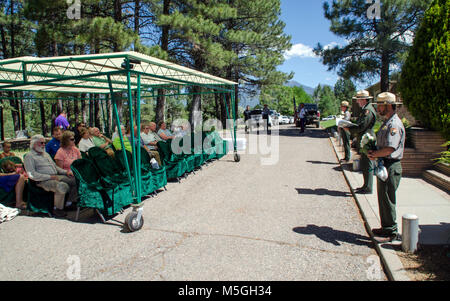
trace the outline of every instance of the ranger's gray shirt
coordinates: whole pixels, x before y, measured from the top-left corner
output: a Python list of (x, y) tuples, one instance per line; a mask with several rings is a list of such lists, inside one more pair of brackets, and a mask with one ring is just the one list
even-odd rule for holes
[(40, 154), (34, 150), (32, 150), (24, 157), (24, 166), (30, 179), (39, 182), (51, 180), (51, 175), (66, 175), (67, 171), (57, 166), (48, 153), (44, 152)]
[(405, 129), (402, 122), (396, 113), (388, 120), (384, 122), (377, 134), (377, 146), (379, 150), (386, 147), (390, 147), (394, 148), (394, 152), (386, 158), (400, 160), (403, 158), (405, 139), (406, 138)]

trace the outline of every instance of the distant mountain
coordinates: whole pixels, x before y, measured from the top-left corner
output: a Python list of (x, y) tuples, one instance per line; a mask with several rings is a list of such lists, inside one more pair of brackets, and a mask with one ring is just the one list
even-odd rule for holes
[[(239, 106), (245, 108), (247, 104), (248, 105), (253, 108), (255, 106), (259, 104), (259, 97), (260, 91), (257, 91), (256, 95), (250, 95), (244, 92), (241, 92), (239, 96), (240, 98), (239, 102)], [(286, 86), (291, 87), (299, 86), (303, 88), (306, 93), (312, 96), (314, 92), (315, 89), (308, 86), (303, 85), (297, 82), (292, 80), (287, 83)]]
[(291, 87), (299, 86), (303, 88), (306, 93), (312, 96), (314, 92), (315, 89), (305, 85), (300, 84), (300, 83), (293, 80), (291, 80), (285, 85)]

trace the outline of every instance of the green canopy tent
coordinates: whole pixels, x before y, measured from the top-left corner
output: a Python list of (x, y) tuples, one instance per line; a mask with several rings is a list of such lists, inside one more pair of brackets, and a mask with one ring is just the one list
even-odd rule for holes
[[(133, 231), (139, 229), (143, 225), (141, 194), (142, 177), (141, 172), (141, 149), (132, 134), (130, 143), (133, 147), (132, 158), (133, 162), (129, 162), (125, 150), (123, 136), (120, 127), (121, 122), (114, 93), (126, 93), (129, 111), (129, 124), (132, 130), (136, 124), (138, 131), (138, 137), (140, 137), (141, 120), (140, 115), (141, 93), (151, 93), (155, 98), (157, 89), (163, 88), (172, 91), (177, 91), (173, 95), (191, 95), (185, 87), (198, 86), (210, 91), (204, 93), (220, 93), (230, 97), (233, 121), (233, 127), (231, 131), (233, 142), (235, 161), (239, 161), (236, 142), (236, 118), (234, 92), (235, 82), (220, 78), (169, 62), (135, 52), (120, 52), (115, 53), (53, 57), (48, 58), (26, 57), (13, 58), (0, 61), (0, 91), (27, 91), (29, 95), (35, 92), (78, 93), (105, 94), (105, 100), (112, 102), (115, 120), (117, 124), (129, 183), (131, 187), (134, 209), (126, 218), (127, 226)], [(137, 106), (133, 105), (133, 95), (136, 95)], [(230, 114), (227, 107), (228, 119)]]

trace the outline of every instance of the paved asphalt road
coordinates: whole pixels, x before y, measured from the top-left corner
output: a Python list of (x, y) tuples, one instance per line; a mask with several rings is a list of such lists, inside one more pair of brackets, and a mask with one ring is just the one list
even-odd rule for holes
[(232, 155), (228, 155), (186, 179), (180, 183), (168, 183), (167, 190), (146, 202), (144, 213), (145, 223), (143, 229), (134, 233), (124, 233), (120, 224), (126, 215), (119, 215), (107, 224), (103, 224), (88, 212), (78, 223), (69, 220), (21, 216), (0, 225), (0, 280), (66, 280), (77, 279), (79, 274), (81, 280), (277, 280), (370, 280), (374, 277), (385, 281), (385, 273), (377, 274), (378, 257), (369, 238), (325, 132), (317, 129), (308, 129), (306, 136), (299, 136), (297, 129), (291, 125), (280, 127), (280, 153), (279, 163), (262, 167), (259, 155), (241, 155), (241, 163), (234, 163)]

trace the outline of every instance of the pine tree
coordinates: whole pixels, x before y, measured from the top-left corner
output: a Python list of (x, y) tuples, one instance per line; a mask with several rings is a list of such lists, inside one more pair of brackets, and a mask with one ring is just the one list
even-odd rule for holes
[(315, 49), (316, 54), (321, 55), (323, 64), (327, 65), (329, 70), (338, 69), (341, 76), (345, 78), (351, 78), (359, 80), (380, 76), (382, 92), (389, 90), (390, 65), (402, 63), (402, 56), (411, 48), (407, 38), (412, 36), (431, 0), (381, 0), (381, 19), (367, 17), (372, 4), (367, 4), (365, 0), (333, 0), (331, 5), (328, 1), (324, 3), (325, 18), (331, 21), (330, 30), (335, 34), (348, 40), (348, 44), (344, 46), (337, 46), (326, 48), (319, 44)]

